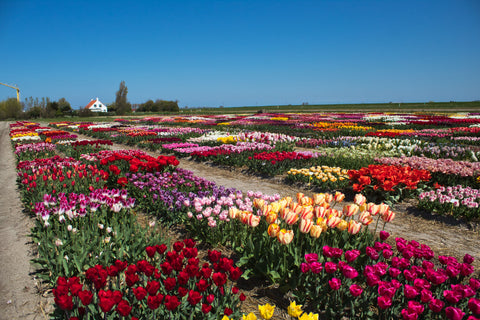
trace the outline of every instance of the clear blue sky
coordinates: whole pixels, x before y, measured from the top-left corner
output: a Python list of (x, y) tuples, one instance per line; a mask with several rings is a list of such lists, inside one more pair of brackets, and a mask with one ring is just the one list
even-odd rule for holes
[[(64, 97), (75, 107), (84, 106), (93, 98), (98, 97), (105, 103), (113, 102), (121, 80), (125, 81), (128, 88), (128, 100), (132, 103), (142, 103), (149, 99), (179, 100), (180, 107), (265, 105), (380, 102), (447, 101), (480, 100), (480, 0), (400, 0), (260, 1), (185, 1), (179, 0), (135, 1), (46, 1), (0, 0), (0, 82), (19, 85), (22, 97), (49, 97), (54, 100)], [(15, 96), (15, 90), (0, 85), (0, 100)]]

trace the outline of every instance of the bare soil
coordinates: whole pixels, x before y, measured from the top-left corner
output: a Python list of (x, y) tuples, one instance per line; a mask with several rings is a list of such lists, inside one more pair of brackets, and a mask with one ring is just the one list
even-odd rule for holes
[[(47, 309), (45, 300), (37, 289), (38, 285), (29, 262), (33, 255), (34, 246), (29, 242), (28, 233), (32, 224), (30, 218), (23, 213), (18, 191), (15, 184), (15, 159), (10, 144), (8, 123), (0, 121), (0, 168), (0, 226), (0, 271), (0, 319), (47, 319), (46, 315), (51, 309), (51, 302)], [(474, 257), (477, 273), (480, 266), (480, 240), (479, 231), (473, 226), (450, 219), (436, 216), (416, 209), (414, 200), (395, 205), (396, 219), (391, 223), (387, 224), (386, 229), (393, 237), (402, 237), (429, 245), (437, 255), (455, 255), (460, 261), (467, 252)], [(298, 191), (309, 195), (312, 191), (285, 184), (280, 178), (269, 179), (247, 174), (238, 169), (228, 169), (188, 160), (180, 159), (180, 167), (191, 171), (195, 174), (223, 186), (235, 188), (244, 192), (249, 190), (260, 191), (266, 194), (295, 195)], [(247, 302), (252, 305), (251, 312), (258, 303), (274, 302), (278, 306), (285, 306), (286, 301), (272, 288), (264, 286), (257, 288), (243, 288), (249, 291)], [(123, 145), (114, 145), (111, 149), (134, 149)], [(286, 318), (284, 311), (278, 318)], [(90, 139), (84, 135), (78, 137)], [(158, 153), (149, 153), (158, 157)]]

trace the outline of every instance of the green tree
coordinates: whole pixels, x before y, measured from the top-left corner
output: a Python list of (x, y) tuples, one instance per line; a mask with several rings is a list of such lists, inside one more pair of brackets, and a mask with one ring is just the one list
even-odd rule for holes
[(127, 97), (128, 89), (125, 84), (125, 81), (121, 81), (119, 88), (119, 89), (116, 93), (116, 98), (115, 102), (116, 108), (116, 113), (119, 115), (123, 115), (131, 112), (131, 104), (127, 101)]
[(0, 103), (0, 119), (8, 119), (12, 118), (15, 119), (19, 118), (22, 114), (22, 110), (23, 108), (20, 102), (18, 102), (16, 98), (10, 98), (6, 100), (1, 102)]
[(59, 110), (63, 115), (67, 114), (71, 114), (72, 113), (72, 109), (70, 103), (63, 97), (59, 99), (57, 103), (58, 103)]

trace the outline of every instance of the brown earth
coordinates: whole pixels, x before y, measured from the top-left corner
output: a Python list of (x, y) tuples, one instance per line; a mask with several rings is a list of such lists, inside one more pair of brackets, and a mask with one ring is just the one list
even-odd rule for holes
[[(33, 256), (33, 245), (29, 243), (28, 233), (31, 226), (31, 220), (23, 212), (15, 182), (15, 162), (8, 134), (9, 130), (8, 122), (0, 122), (1, 163), (0, 178), (1, 183), (0, 188), (0, 242), (2, 246), (0, 250), (0, 319), (48, 319), (46, 315), (45, 299), (37, 292), (38, 284), (33, 275), (29, 261)], [(461, 260), (466, 252), (475, 257), (475, 266), (478, 271), (480, 267), (480, 240), (479, 231), (473, 226), (456, 222), (452, 219), (439, 217), (417, 210), (414, 201), (399, 203), (395, 208), (396, 216), (395, 220), (384, 228), (394, 237), (403, 237), (409, 240), (414, 240), (431, 246), (436, 254), (445, 255), (452, 255)], [(197, 175), (227, 187), (232, 187), (245, 192), (249, 190), (260, 191), (266, 194), (278, 193), (282, 196), (294, 196), (298, 191), (311, 195), (311, 191), (284, 184), (281, 179), (269, 179), (245, 174), (239, 169), (232, 170), (197, 162), (181, 159), (179, 167), (192, 171)], [(285, 307), (285, 300), (268, 287), (262, 287), (255, 290), (250, 288), (251, 292), (247, 301), (252, 305), (251, 311), (259, 303), (273, 302), (280, 306)], [(114, 145), (112, 149), (133, 149), (122, 145)], [(278, 318), (286, 318), (284, 311)], [(84, 136), (78, 138), (90, 138)]]

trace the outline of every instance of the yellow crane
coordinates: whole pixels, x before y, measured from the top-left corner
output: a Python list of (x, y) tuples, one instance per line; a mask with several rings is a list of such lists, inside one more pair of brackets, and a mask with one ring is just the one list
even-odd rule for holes
[(17, 101), (20, 102), (20, 89), (17, 87), (2, 83), (0, 83), (0, 85), (2, 85), (15, 89), (17, 94)]

